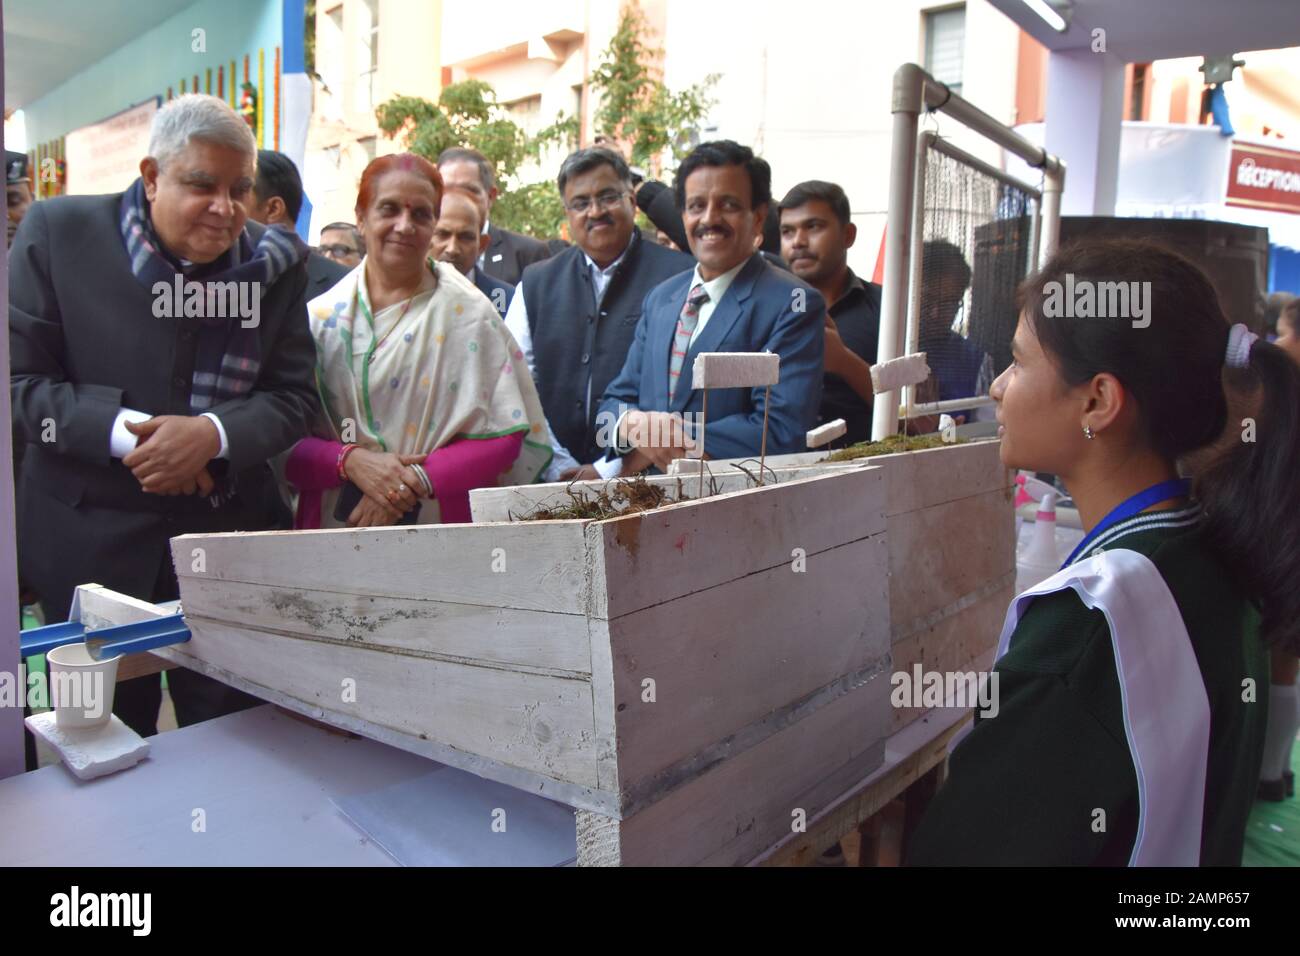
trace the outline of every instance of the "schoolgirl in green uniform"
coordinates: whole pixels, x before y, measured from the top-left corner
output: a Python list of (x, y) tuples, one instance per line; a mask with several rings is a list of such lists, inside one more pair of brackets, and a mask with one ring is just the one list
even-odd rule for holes
[[(1238, 865), (1260, 766), (1269, 681), (1267, 645), (1300, 647), (1300, 374), (1285, 353), (1226, 319), (1210, 281), (1193, 263), (1157, 245), (1131, 241), (1091, 241), (1064, 249), (1023, 286), (1012, 364), (993, 384), (1004, 465), (1058, 475), (1074, 499), (1087, 535), (1059, 573), (1017, 597), (1009, 611), (998, 651), (999, 703), (996, 716), (980, 719), (950, 756), (949, 775), (908, 844), (907, 862), (922, 865)], [(1125, 282), (1130, 306), (1124, 316), (1080, 317), (1062, 290), (1103, 292)], [(1251, 397), (1259, 415), (1254, 421), (1228, 422), (1225, 390)], [(1203, 460), (1190, 481), (1179, 478), (1179, 464), (1199, 450)]]

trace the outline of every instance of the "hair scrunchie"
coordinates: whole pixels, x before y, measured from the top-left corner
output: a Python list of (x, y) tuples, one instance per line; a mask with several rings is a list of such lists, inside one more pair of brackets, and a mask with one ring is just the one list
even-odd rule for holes
[(1228, 367), (1243, 368), (1249, 364), (1250, 349), (1259, 336), (1253, 333), (1243, 323), (1238, 323), (1231, 326), (1225, 354), (1225, 363)]

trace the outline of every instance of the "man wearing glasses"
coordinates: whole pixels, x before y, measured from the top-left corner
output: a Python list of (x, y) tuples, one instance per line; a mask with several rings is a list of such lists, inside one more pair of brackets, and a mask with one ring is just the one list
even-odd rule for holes
[(351, 270), (360, 264), (364, 251), (364, 245), (357, 227), (351, 223), (335, 222), (322, 228), (318, 250), (320, 254)]
[(617, 459), (603, 462), (604, 450), (598, 442), (595, 415), (603, 391), (624, 365), (646, 294), (663, 280), (692, 269), (694, 261), (687, 255), (643, 240), (636, 226), (631, 171), (620, 154), (600, 146), (574, 151), (562, 164), (557, 180), (574, 245), (553, 257), (526, 267), (506, 316), (507, 325), (523, 351), (536, 384), (551, 431), (551, 441), (555, 456), (544, 475), (547, 481), (594, 478), (615, 474), (622, 463)]

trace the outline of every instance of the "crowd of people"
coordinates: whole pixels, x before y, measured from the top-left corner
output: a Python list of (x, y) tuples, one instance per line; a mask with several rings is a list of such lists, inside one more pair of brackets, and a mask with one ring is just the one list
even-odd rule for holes
[[(801, 182), (775, 202), (768, 163), (735, 141), (703, 142), (682, 161), (672, 185), (639, 181), (618, 150), (596, 145), (569, 154), (556, 177), (572, 243), (523, 237), (491, 221), (497, 188), (491, 164), (472, 148), (447, 149), (435, 162), (405, 152), (374, 159), (361, 177), (353, 222), (331, 222), (311, 250), (293, 232), (304, 202), (300, 176), (287, 156), (257, 149), (247, 124), (219, 99), (191, 93), (159, 109), (139, 179), (121, 195), (62, 197), (10, 211), (10, 332), (21, 576), (51, 622), (66, 619), (74, 587), (92, 581), (154, 603), (178, 597), (169, 542), (176, 534), (469, 521), (468, 491), (482, 486), (629, 475), (662, 468), (697, 447), (702, 395), (689, 382), (693, 357), (703, 352), (773, 352), (780, 356), (779, 384), (712, 395), (701, 453), (713, 459), (804, 451), (806, 431), (842, 417), (848, 443), (869, 438), (881, 290), (846, 265), (856, 234), (844, 189), (825, 181)], [(1264, 641), (1291, 654), (1300, 641), (1297, 408), (1300, 374), (1282, 350), (1227, 322), (1211, 285), (1194, 265), (1150, 243), (1096, 242), (1062, 251), (1024, 286), (1012, 363), (993, 383), (1005, 465), (1061, 476), (1092, 533), (1082, 558), (1119, 548), (1145, 557), (1133, 579), (1170, 595), (1161, 624), (1184, 664), (1173, 697), (1206, 702), (1187, 720), (1206, 771), (1203, 815), (1169, 841), (1196, 841), (1203, 862), (1236, 862), (1259, 771), (1295, 733), (1294, 671), (1273, 690), (1271, 710), (1242, 701), (1242, 681), (1270, 682)], [(1115, 670), (1114, 656), (1150, 622), (1096, 594), (1085, 604), (1078, 575), (1025, 608), (1004, 643), (1002, 716), (980, 722), (954, 757), (952, 775), (912, 846), (916, 862), (1123, 862), (1140, 842), (1149, 813), (1173, 812), (1134, 778), (1134, 758), (1151, 752), (1122, 707), (1163, 677)], [(969, 398), (988, 360), (952, 327), (972, 272), (956, 245), (927, 246), (921, 338), (933, 374), (922, 397)], [(1067, 322), (1043, 310), (1044, 285), (1065, 273), (1154, 281), (1151, 331), (1105, 322)], [(180, 725), (251, 706), (256, 700), (199, 674), (173, 669), (168, 681)], [(113, 710), (139, 734), (155, 733), (160, 691), (156, 674), (119, 685)], [(1222, 443), (1235, 386), (1261, 423), (1259, 442)], [(159, 318), (158, 297), (174, 285), (195, 290), (183, 310)], [(1187, 455), (1217, 447), (1192, 487), (1178, 475)], [(257, 309), (230, 315), (231, 284), (253, 287)], [(1097, 806), (1113, 809), (1109, 829), (1088, 826)], [(1296, 311), (1279, 345), (1295, 350)], [(10, 184), (26, 171), (8, 162)]]

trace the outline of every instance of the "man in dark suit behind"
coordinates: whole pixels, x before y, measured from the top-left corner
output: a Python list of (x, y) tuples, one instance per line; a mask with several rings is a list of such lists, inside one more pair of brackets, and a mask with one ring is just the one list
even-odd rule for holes
[[(294, 231), (302, 207), (304, 192), (299, 171), (287, 155), (271, 150), (259, 150), (252, 199), (248, 212), (248, 218), (265, 225)], [(307, 260), (308, 282), (307, 301), (329, 290), (348, 273), (349, 269), (312, 250)]]
[(665, 281), (648, 293), (624, 368), (606, 390), (599, 413), (602, 436), (613, 454), (621, 455), (623, 475), (653, 466), (662, 470), (699, 440), (698, 414), (702, 409), (702, 393), (691, 388), (694, 357), (703, 352), (773, 352), (780, 356), (780, 380), (766, 399), (764, 387), (715, 389), (710, 397), (703, 453), (713, 459), (758, 455), (762, 444), (766, 404), (767, 452), (774, 454), (804, 451), (806, 431), (815, 423), (822, 390), (825, 303), (820, 293), (755, 252), (771, 200), (769, 165), (747, 148), (728, 140), (698, 145), (678, 168), (675, 189), (689, 243), (697, 261), (695, 270)]
[[(192, 94), (172, 100), (156, 113), (140, 178), (122, 195), (56, 197), (34, 206), (16, 235), (10, 257), (11, 387), (14, 424), (29, 445), (18, 488), (18, 554), (23, 576), (38, 590), (47, 621), (66, 620), (75, 586), (92, 581), (152, 603), (179, 596), (168, 541), (179, 534), (267, 529), (273, 524), (278, 496), (267, 461), (305, 435), (316, 414), (315, 353), (306, 318), (306, 248), (296, 236), (245, 222), (254, 176), (255, 144), (247, 124), (216, 97)], [(168, 679), (181, 726), (257, 703), (256, 699), (194, 672), (176, 668)], [(154, 674), (119, 684), (113, 711), (141, 734), (154, 733), (160, 698), (159, 677)]]
[(489, 241), (477, 264), (487, 274), (511, 285), (517, 285), (525, 266), (548, 258), (553, 253), (546, 243), (493, 225), (490, 220), (491, 208), (499, 193), (491, 163), (478, 150), (462, 147), (445, 149), (438, 157), (437, 166), (447, 188), (460, 188), (473, 196), (479, 207)]
[(447, 188), (441, 197), (438, 220), (434, 228), (431, 251), (435, 259), (452, 264), (457, 270), (468, 277), (489, 300), (504, 320), (513, 296), (514, 287), (487, 274), (476, 266), (477, 257), (487, 245), (489, 239), (481, 230), (481, 222), (478, 206), (471, 195), (459, 188)]
[(692, 269), (691, 257), (644, 240), (635, 227), (632, 174), (621, 155), (604, 147), (574, 151), (563, 163), (556, 179), (575, 245), (548, 260), (527, 267), (505, 321), (528, 361), (549, 424), (553, 458), (544, 476), (548, 481), (601, 477), (600, 468), (615, 474), (618, 464), (601, 464), (605, 452), (597, 437), (597, 411), (603, 392), (625, 363), (646, 293), (665, 279)]

